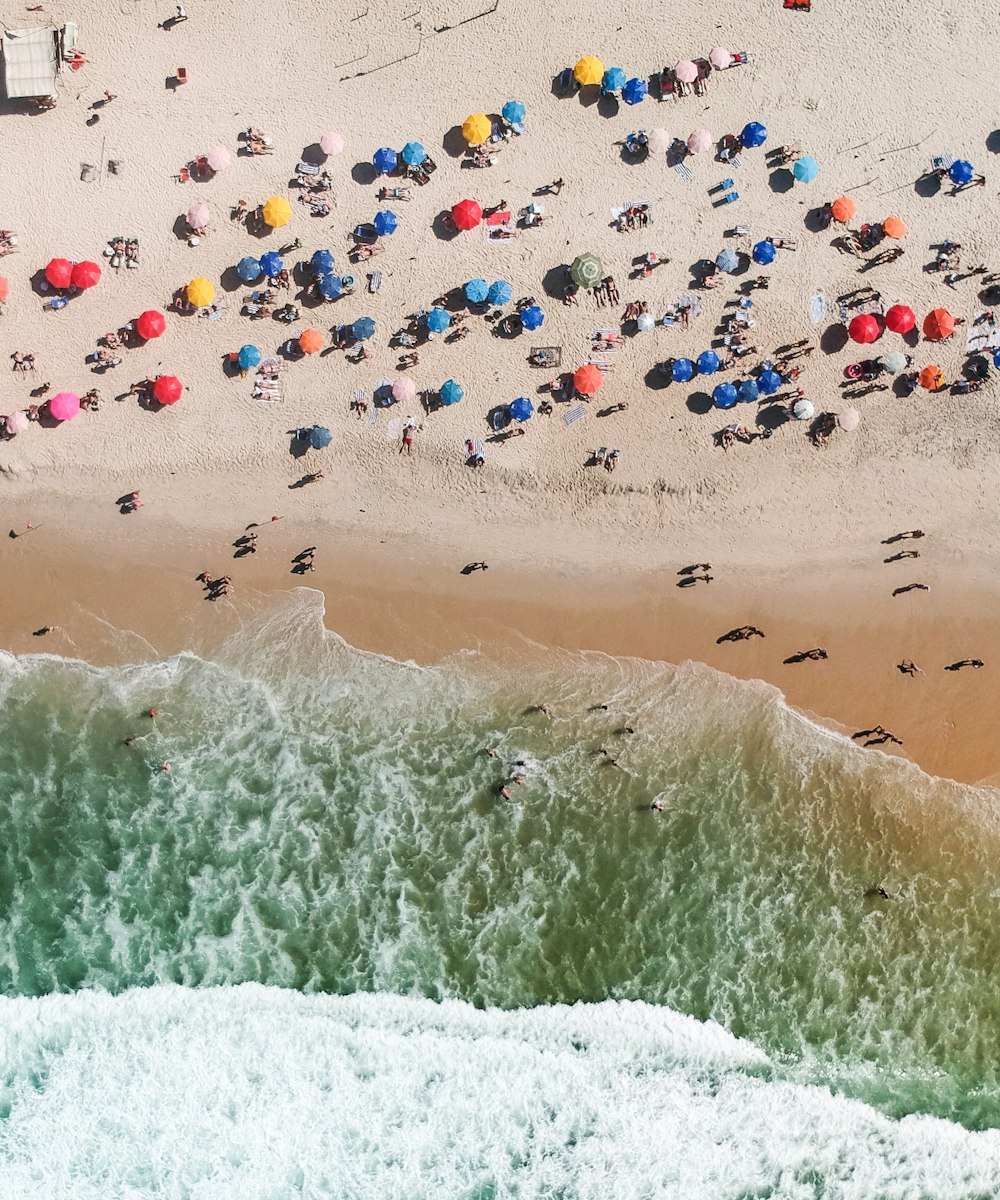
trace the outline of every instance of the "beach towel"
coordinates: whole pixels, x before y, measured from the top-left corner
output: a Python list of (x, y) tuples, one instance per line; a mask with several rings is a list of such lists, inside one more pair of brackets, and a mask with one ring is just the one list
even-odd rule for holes
[(401, 423), (398, 417), (391, 418), (386, 427), (384, 436), (386, 441), (397, 441), (400, 435)]
[[(480, 457), (485, 458), (485, 450), (482, 441), (469, 435), (463, 442), (462, 446), (463, 458), (466, 461), (471, 458)], [(470, 452), (468, 448), (471, 443), (472, 448)]]
[(369, 274), (368, 285), (368, 291), (373, 294), (378, 292), (382, 284), (383, 277), (381, 270), (375, 270)]
[(821, 291), (812, 295), (809, 302), (809, 311), (810, 319), (813, 324), (819, 324), (825, 319), (826, 313), (826, 302), (824, 293)]
[[(989, 324), (984, 323), (979, 325), (970, 325), (967, 332), (965, 348), (967, 352), (981, 351), (987, 349), (995, 349), (1000, 347), (1000, 331)], [(977, 312), (977, 316), (983, 315)]]
[(584, 418), (586, 414), (586, 409), (585, 405), (581, 403), (577, 403), (569, 408), (563, 416), (564, 423), (570, 425)]
[(685, 182), (690, 182), (693, 178), (692, 172), (684, 162), (675, 163), (673, 169), (680, 177)]

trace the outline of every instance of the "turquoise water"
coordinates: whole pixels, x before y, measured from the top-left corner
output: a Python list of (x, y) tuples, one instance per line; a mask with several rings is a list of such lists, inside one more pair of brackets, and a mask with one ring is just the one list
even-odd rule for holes
[[(130, 1157), (171, 1138), (174, 1073), (122, 1065), (165, 1061), (181, 1030), (198, 1046), (206, 1077), (190, 1087), (216, 1087), (226, 1132), (194, 1134), (194, 1184), (166, 1162), (115, 1195), (300, 1195), (973, 1196), (1000, 1192), (997, 1055), (1000, 1009), (991, 975), (1000, 945), (993, 865), (997, 849), (997, 794), (929, 778), (908, 765), (858, 750), (785, 709), (776, 692), (701, 669), (531, 648), (500, 664), (466, 654), (430, 670), (360, 653), (323, 631), (318, 597), (304, 592), (205, 660), (189, 654), (158, 664), (103, 670), (52, 658), (0, 659), (0, 986), (5, 1002), (0, 1180), (54, 1153), (42, 1146), (47, 1122), (85, 1086), (104, 1096), (75, 1150), (76, 1171), (110, 1153), (99, 1116), (130, 1131)], [(408, 1126), (382, 1115), (354, 1147), (354, 1183), (320, 1184), (325, 1153), (355, 1137), (327, 1111), (287, 1174), (254, 1191), (245, 1181), (267, 1177), (240, 1114), (255, 1070), (285, 1120), (317, 1088), (419, 1111), (439, 1089), (449, 1115), (430, 1115), (414, 1160), (392, 1147)], [(636, 1177), (633, 1158), (650, 1134), (625, 1135), (621, 1122), (663, 1120), (675, 1139), (689, 1110), (689, 1134), (721, 1172), (705, 1192), (659, 1149)], [(295, 1062), (313, 1045), (313, 1069), (279, 1075), (268, 1036)], [(463, 1089), (497, 1108), (495, 1129), (457, 1099)], [(558, 1125), (567, 1096), (591, 1114), (571, 1134)], [(505, 800), (496, 790), (519, 759), (525, 779)], [(647, 1181), (633, 1190), (599, 1192), (618, 1172)], [(220, 1190), (193, 1191), (221, 1154)], [(748, 1149), (715, 1160), (710, 1148), (746, 1137)]]

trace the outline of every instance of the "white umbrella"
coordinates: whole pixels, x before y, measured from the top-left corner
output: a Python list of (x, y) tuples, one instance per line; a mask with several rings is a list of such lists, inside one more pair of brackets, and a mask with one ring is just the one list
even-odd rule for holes
[(333, 132), (327, 132), (322, 135), (320, 139), (320, 146), (323, 152), (330, 155), (335, 155), (341, 153), (345, 147), (344, 138), (339, 133)]
[(799, 420), (810, 420), (815, 414), (815, 408), (811, 401), (805, 399), (801, 399), (794, 404), (793, 413), (794, 417)]
[(29, 424), (29, 418), (24, 410), (17, 410), (6, 417), (6, 429), (8, 434), (12, 436), (26, 431)]
[(732, 62), (732, 55), (727, 48), (720, 46), (716, 46), (709, 52), (709, 61), (714, 68), (721, 70), (728, 68)]
[(861, 420), (861, 415), (857, 409), (853, 408), (847, 408), (839, 413), (837, 417), (837, 423), (842, 430), (849, 431), (857, 430)]
[(637, 326), (640, 331), (646, 332), (652, 330), (655, 324), (655, 320), (651, 313), (646, 312), (639, 315), (637, 319)]
[(710, 149), (713, 143), (712, 135), (706, 128), (698, 128), (692, 132), (687, 141), (688, 150), (693, 154), (701, 153)]
[(229, 150), (224, 146), (218, 145), (207, 152), (206, 159), (209, 166), (213, 171), (218, 172), (227, 168), (231, 162), (231, 156)]
[(673, 140), (671, 136), (663, 128), (655, 128), (648, 133), (647, 138), (647, 145), (650, 152), (655, 154), (664, 153), (668, 150)]
[(680, 60), (675, 64), (674, 71), (676, 78), (683, 83), (693, 83), (697, 80), (698, 74), (698, 68), (694, 62), (690, 60)]

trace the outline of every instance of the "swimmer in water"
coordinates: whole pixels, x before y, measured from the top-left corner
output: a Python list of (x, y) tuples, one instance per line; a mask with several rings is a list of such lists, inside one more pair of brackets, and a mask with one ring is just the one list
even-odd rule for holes
[(165, 774), (169, 774), (171, 771), (170, 763), (165, 762), (161, 764), (161, 771)]
[(134, 744), (134, 737), (130, 736), (124, 739), (124, 744), (127, 748)]
[(505, 785), (500, 785), (498, 789), (499, 793), (502, 797), (506, 799), (510, 799), (511, 795), (508, 789)]
[(662, 801), (657, 799), (651, 803), (650, 807), (652, 811), (657, 812), (663, 812), (665, 807)]

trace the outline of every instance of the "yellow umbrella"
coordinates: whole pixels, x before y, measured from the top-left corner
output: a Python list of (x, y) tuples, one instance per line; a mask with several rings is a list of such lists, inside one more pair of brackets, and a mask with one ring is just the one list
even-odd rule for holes
[(489, 118), (483, 113), (477, 113), (468, 117), (463, 124), (462, 133), (467, 142), (473, 145), (479, 145), (485, 142), (490, 138), (492, 131), (492, 124)]
[(272, 197), (263, 205), (263, 219), (266, 224), (273, 228), (281, 227), (287, 224), (290, 219), (292, 210), (288, 201), (280, 197)]
[(586, 56), (578, 61), (574, 70), (574, 76), (579, 85), (588, 85), (601, 84), (605, 69), (603, 62), (594, 56)]
[(215, 287), (210, 281), (202, 277), (197, 277), (188, 284), (186, 291), (188, 302), (197, 307), (204, 307), (211, 304), (215, 297)]

